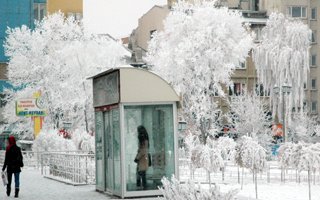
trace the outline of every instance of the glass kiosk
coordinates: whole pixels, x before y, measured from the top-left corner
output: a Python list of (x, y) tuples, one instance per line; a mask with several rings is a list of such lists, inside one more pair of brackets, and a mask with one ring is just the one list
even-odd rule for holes
[[(93, 77), (93, 99), (95, 111), (96, 141), (96, 189), (122, 198), (131, 197), (153, 196), (162, 194), (158, 189), (161, 185), (161, 178), (165, 176), (170, 177), (174, 175), (178, 177), (178, 164), (177, 150), (178, 146), (177, 137), (177, 105), (179, 98), (175, 91), (170, 87), (168, 83), (158, 76), (148, 71), (128, 66), (124, 66), (106, 71)], [(137, 159), (139, 156), (138, 152), (145, 152), (143, 158)], [(140, 129), (143, 125), (144, 134), (141, 133)]]

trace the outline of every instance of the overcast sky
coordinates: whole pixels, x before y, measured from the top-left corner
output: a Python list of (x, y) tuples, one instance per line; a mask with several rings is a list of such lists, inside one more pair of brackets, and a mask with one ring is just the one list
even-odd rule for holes
[(133, 29), (137, 27), (138, 23), (138, 19), (151, 8), (155, 5), (165, 5), (167, 2), (167, 0), (84, 0), (83, 10), (84, 14), (84, 23), (87, 28), (91, 31), (95, 33), (108, 33), (115, 38), (119, 38), (129, 36)]

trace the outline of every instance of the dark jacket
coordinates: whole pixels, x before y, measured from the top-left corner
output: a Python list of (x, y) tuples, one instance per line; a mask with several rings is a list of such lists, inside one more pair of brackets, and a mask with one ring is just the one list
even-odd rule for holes
[(24, 165), (23, 162), (23, 157), (21, 151), (21, 149), (15, 144), (15, 140), (14, 143), (10, 144), (10, 137), (9, 139), (9, 148), (7, 148), (5, 155), (5, 161), (2, 170), (4, 171), (6, 168), (7, 166), (7, 172), (15, 173), (20, 172), (21, 172), (21, 167), (25, 166)]

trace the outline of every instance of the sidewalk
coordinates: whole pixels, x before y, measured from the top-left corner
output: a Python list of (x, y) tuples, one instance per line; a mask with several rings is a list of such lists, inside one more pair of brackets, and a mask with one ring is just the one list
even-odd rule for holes
[[(39, 170), (32, 168), (23, 168), (20, 179), (20, 188), (19, 199), (24, 200), (101, 200), (118, 199), (117, 197), (113, 197), (103, 193), (95, 192), (95, 185), (91, 185), (75, 186), (67, 184), (46, 178), (42, 177), (42, 176)], [(13, 200), (14, 192), (12, 190), (11, 196), (7, 197), (5, 193), (7, 188), (1, 184), (0, 189), (0, 200), (9, 200), (9, 199)], [(253, 200), (250, 198), (244, 198), (240, 196), (237, 200)], [(149, 200), (160, 199), (157, 197), (152, 198), (139, 198), (145, 200)], [(12, 183), (12, 188), (14, 191), (14, 183)]]
[[(30, 168), (27, 168), (22, 171), (20, 179), (21, 184), (20, 188), (19, 199), (26, 200), (93, 200), (97, 200), (116, 199), (106, 195), (107, 194), (100, 193), (95, 191), (95, 186), (93, 185), (78, 186), (74, 186), (66, 184), (53, 180), (47, 178), (43, 178), (39, 170), (34, 169)], [(12, 200), (15, 192), (12, 192), (10, 197), (7, 197), (5, 193), (6, 189), (2, 184), (0, 190), (0, 200), (4, 199), (6, 200), (10, 199)], [(14, 188), (14, 182), (11, 187)]]

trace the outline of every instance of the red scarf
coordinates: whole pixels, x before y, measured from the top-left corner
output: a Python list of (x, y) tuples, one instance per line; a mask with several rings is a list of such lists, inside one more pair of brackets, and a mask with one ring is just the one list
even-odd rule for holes
[(8, 141), (9, 144), (8, 145), (6, 148), (6, 152), (8, 152), (12, 146), (16, 145), (16, 141), (14, 137), (15, 136), (9, 136)]

